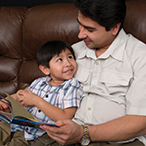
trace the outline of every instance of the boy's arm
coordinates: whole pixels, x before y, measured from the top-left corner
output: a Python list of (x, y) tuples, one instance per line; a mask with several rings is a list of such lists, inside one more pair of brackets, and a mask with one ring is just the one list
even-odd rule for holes
[(60, 108), (52, 105), (41, 98), (39, 97), (36, 102), (34, 100), (35, 106), (36, 106), (46, 115), (53, 120), (56, 121), (60, 119), (72, 119), (76, 111), (76, 108), (78, 107), (71, 107), (63, 109)]
[(59, 120), (60, 119), (72, 119), (76, 111), (76, 108), (78, 107), (71, 107), (63, 109), (60, 108), (52, 105), (41, 98), (39, 97), (40, 98), (36, 98), (38, 99), (34, 101), (34, 105), (40, 109), (43, 113), (51, 119), (55, 121)]
[(55, 106), (54, 106), (43, 99), (30, 91), (22, 90), (20, 90), (16, 93), (19, 95), (17, 95), (19, 102), (22, 106), (35, 106), (41, 110), (44, 114), (53, 120), (56, 121), (60, 119), (71, 119), (75, 113), (76, 111), (76, 107), (71, 107), (64, 109), (59, 108)]

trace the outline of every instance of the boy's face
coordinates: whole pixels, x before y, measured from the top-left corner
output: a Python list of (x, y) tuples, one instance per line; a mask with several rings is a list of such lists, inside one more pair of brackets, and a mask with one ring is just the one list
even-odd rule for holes
[(60, 84), (62, 83), (66, 80), (71, 79), (74, 75), (76, 71), (77, 68), (76, 61), (75, 61), (73, 56), (71, 52), (67, 49), (64, 50), (66, 51), (62, 51), (58, 56), (56, 55), (50, 60), (49, 64), (50, 68), (49, 69), (50, 75), (52, 79), (52, 81), (58, 83), (56, 84)]

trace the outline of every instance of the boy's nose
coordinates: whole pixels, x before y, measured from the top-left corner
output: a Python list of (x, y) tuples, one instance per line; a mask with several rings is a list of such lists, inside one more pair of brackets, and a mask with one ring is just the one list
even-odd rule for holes
[(70, 66), (71, 64), (69, 60), (66, 60), (65, 64), (66, 66)]

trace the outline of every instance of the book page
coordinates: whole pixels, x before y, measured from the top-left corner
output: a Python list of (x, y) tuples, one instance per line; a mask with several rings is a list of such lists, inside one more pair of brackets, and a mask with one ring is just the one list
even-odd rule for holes
[(2, 111), (0, 111), (0, 120), (1, 120), (5, 122), (10, 123), (11, 119), (12, 121), (12, 117), (11, 113), (7, 113)]
[[(37, 128), (39, 128), (39, 125), (42, 124), (54, 126), (59, 127), (53, 123), (46, 123), (40, 122), (34, 119), (34, 117), (22, 106), (16, 101), (6, 92), (2, 89), (0, 88), (7, 96), (9, 100), (10, 101), (5, 100), (7, 101), (3, 103), (7, 104), (10, 108), (12, 113), (8, 113), (1, 111), (0, 112), (0, 119), (4, 121), (4, 122), (18, 124), (18, 125), (29, 126)], [(5, 103), (8, 102), (10, 103)]]
[(10, 103), (11, 101), (12, 111), (12, 118), (16, 116), (20, 116), (23, 117), (30, 119), (34, 119), (34, 117), (22, 106), (16, 101), (6, 92), (2, 89), (5, 94), (6, 94), (9, 99)]

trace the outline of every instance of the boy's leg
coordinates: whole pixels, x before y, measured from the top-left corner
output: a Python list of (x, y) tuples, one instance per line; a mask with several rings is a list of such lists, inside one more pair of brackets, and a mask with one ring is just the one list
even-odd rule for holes
[(30, 146), (33, 141), (26, 141), (24, 138), (24, 133), (22, 131), (18, 131), (14, 133), (11, 133), (10, 124), (0, 121), (0, 146)]
[(5, 146), (30, 146), (32, 142), (33, 144), (33, 141), (26, 141), (24, 138), (24, 132), (22, 131), (17, 131), (14, 133), (12, 133), (12, 136), (10, 141), (5, 144)]
[(2, 121), (0, 121), (0, 146), (1, 146), (9, 141), (11, 138), (10, 124), (6, 123)]

